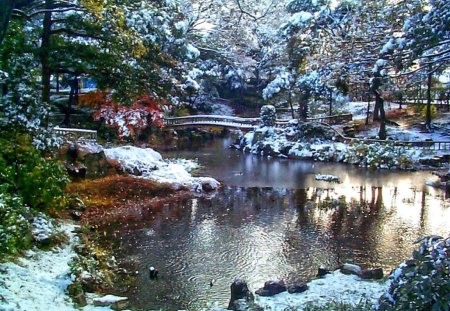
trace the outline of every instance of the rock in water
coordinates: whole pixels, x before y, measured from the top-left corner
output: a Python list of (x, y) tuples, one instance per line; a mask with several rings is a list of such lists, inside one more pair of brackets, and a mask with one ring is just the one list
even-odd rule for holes
[(325, 275), (330, 273), (331, 272), (327, 269), (323, 267), (319, 267), (318, 270), (317, 277), (321, 277), (325, 276)]
[(288, 293), (292, 294), (295, 293), (301, 293), (307, 290), (308, 288), (307, 284), (306, 284), (302, 282), (295, 282), (294, 284), (290, 285), (287, 287)]
[(373, 269), (364, 270), (360, 273), (360, 277), (363, 279), (382, 279), (384, 275), (382, 268), (377, 268)]
[(240, 299), (253, 300), (253, 295), (249, 289), (247, 283), (243, 280), (237, 279), (232, 283), (230, 288), (231, 292), (231, 295), (228, 307), (229, 310), (234, 310), (233, 306), (235, 301)]
[(272, 296), (285, 291), (287, 290), (287, 288), (284, 282), (285, 281), (280, 280), (280, 281), (277, 280), (273, 281), (274, 280), (265, 282), (264, 287), (257, 290), (258, 291), (254, 292), (260, 296)]

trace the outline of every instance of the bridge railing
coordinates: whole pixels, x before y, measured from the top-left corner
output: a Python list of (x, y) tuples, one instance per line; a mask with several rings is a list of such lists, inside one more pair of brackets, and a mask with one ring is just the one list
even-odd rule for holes
[[(228, 116), (216, 115), (194, 115), (190, 116), (167, 118), (163, 119), (166, 126), (178, 126), (190, 124), (205, 124), (226, 123), (240, 125), (256, 126), (260, 124), (260, 118), (245, 118)], [(348, 122), (352, 121), (352, 114), (344, 114), (342, 115), (338, 115), (328, 116), (316, 118), (309, 118), (306, 120), (313, 122), (318, 122), (330, 125), (334, 125)], [(286, 127), (289, 123), (290, 120), (277, 119), (276, 124), (277, 127)]]
[(69, 140), (73, 140), (75, 141), (81, 138), (83, 138), (87, 140), (97, 140), (97, 131), (95, 130), (79, 129), (72, 128), (68, 128), (54, 127), (52, 131), (64, 138), (64, 139)]
[(230, 126), (237, 127), (241, 126), (248, 127), (256, 127), (259, 123), (259, 118), (246, 118), (236, 117), (217, 115), (195, 115), (191, 116), (188, 116), (172, 118), (164, 118), (164, 126), (180, 126), (200, 124), (201, 125), (225, 125), (229, 124)]

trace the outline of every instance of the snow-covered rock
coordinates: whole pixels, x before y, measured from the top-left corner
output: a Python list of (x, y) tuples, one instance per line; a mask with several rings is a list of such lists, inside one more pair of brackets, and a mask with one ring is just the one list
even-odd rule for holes
[(210, 177), (193, 177), (189, 172), (198, 167), (198, 164), (192, 161), (183, 159), (169, 160), (164, 160), (160, 154), (151, 148), (139, 148), (131, 146), (127, 146), (108, 149), (105, 149), (106, 156), (111, 161), (118, 161), (122, 169), (126, 172), (159, 182), (172, 184), (177, 189), (185, 187), (197, 192), (216, 190), (220, 185), (218, 181)]
[(42, 215), (38, 216), (33, 218), (32, 228), (33, 226), (32, 233), (33, 239), (38, 242), (42, 243), (46, 243), (50, 239), (51, 235), (55, 232), (55, 228), (52, 222), (47, 218)]

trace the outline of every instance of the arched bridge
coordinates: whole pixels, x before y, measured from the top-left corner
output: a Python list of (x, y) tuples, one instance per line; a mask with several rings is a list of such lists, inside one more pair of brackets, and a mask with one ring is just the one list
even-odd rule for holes
[[(191, 115), (182, 117), (166, 118), (164, 120), (164, 125), (168, 127), (221, 127), (245, 130), (252, 130), (260, 124), (260, 118), (246, 118), (229, 116), (215, 115)], [(340, 124), (352, 121), (352, 114), (346, 114), (344, 115), (338, 115), (307, 119), (309, 121), (318, 122), (333, 125)], [(286, 127), (290, 120), (276, 120), (276, 127)]]

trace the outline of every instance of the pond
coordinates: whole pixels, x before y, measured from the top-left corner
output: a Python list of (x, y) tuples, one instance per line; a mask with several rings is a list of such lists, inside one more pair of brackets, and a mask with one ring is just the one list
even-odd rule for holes
[[(322, 265), (333, 269), (343, 262), (357, 263), (365, 267), (382, 266), (386, 274), (410, 255), (416, 239), (427, 234), (449, 235), (450, 204), (443, 192), (424, 185), (431, 176), (429, 172), (406, 172), (374, 171), (341, 164), (279, 159), (266, 159), (228, 149), (231, 139), (213, 140), (202, 147), (167, 153), (163, 156), (197, 158), (202, 167), (197, 173), (214, 177), (225, 186), (210, 198), (197, 198), (172, 206), (167, 206), (147, 221), (114, 228), (114, 246), (119, 258), (139, 273), (137, 285), (128, 294), (134, 307), (145, 309), (177, 310), (182, 309), (196, 310), (208, 306), (227, 306), (230, 284), (237, 277), (248, 281), (251, 291), (261, 287), (268, 279), (300, 279), (306, 282), (314, 277), (318, 267)], [(317, 173), (337, 175), (342, 180), (339, 184), (313, 180)], [(159, 280), (150, 280), (148, 274), (149, 266), (158, 267)]]

